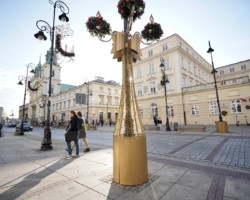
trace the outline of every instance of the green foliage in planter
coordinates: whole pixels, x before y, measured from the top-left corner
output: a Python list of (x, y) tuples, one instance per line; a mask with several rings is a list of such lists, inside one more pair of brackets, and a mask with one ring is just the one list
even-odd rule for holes
[(225, 116), (229, 113), (227, 111), (223, 111), (220, 113), (224, 116)]

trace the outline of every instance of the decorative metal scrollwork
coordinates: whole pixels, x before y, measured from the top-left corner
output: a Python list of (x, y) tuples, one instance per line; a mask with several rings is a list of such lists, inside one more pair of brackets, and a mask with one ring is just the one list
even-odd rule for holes
[(31, 81), (28, 81), (28, 86), (29, 90), (33, 91), (37, 91), (39, 88), (40, 87), (34, 88), (31, 86)]

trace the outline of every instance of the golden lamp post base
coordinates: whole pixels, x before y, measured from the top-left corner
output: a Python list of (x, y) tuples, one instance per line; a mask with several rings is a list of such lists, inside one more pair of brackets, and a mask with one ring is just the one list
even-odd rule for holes
[(220, 133), (228, 133), (228, 125), (226, 121), (220, 122), (221, 121), (217, 121), (216, 124), (217, 132)]
[(137, 185), (142, 184), (148, 181), (148, 174), (147, 159), (146, 140), (146, 136), (133, 136), (129, 137), (119, 136), (114, 136), (113, 141), (113, 148), (114, 152), (113, 154), (114, 158), (114, 162), (113, 179), (116, 183), (123, 185)]

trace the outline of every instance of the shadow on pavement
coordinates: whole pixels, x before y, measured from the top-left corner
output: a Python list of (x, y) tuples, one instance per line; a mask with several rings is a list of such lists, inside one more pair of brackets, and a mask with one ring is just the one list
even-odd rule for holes
[[(7, 200), (12, 200), (17, 198), (31, 189), (41, 182), (42, 180), (56, 171), (67, 165), (73, 161), (74, 160), (67, 160), (64, 158), (62, 158), (55, 163), (49, 166), (46, 166), (45, 168), (42, 166), (35, 170), (36, 171), (40, 170), (38, 169), (40, 168), (44, 168), (43, 170), (38, 172), (34, 172), (34, 171), (28, 175), (19, 183), (16, 184), (1, 194), (0, 195), (0, 199)], [(10, 182), (17, 180), (15, 179)], [(0, 186), (3, 187), (3, 186), (4, 185)], [(7, 183), (8, 184), (11, 182)]]

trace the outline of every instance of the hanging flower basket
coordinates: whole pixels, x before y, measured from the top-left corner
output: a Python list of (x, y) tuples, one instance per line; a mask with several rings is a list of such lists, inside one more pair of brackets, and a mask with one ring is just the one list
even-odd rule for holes
[(147, 40), (147, 41), (152, 40), (156, 40), (161, 39), (159, 38), (163, 35), (163, 31), (160, 24), (153, 22), (155, 23), (148, 23), (144, 28), (144, 29), (141, 33), (143, 38)]
[(111, 28), (109, 23), (101, 17), (89, 17), (87, 22), (86, 23), (87, 28), (90, 33), (94, 35), (98, 35), (102, 37), (106, 35), (110, 35), (111, 33)]
[(224, 116), (225, 116), (229, 113), (227, 111), (223, 111), (220, 113)]
[(117, 7), (118, 9), (118, 13), (121, 15), (122, 19), (126, 19), (130, 16), (131, 10), (134, 4), (135, 7), (133, 15), (133, 21), (140, 18), (144, 12), (145, 6), (145, 2), (142, 0), (120, 0), (118, 3)]

